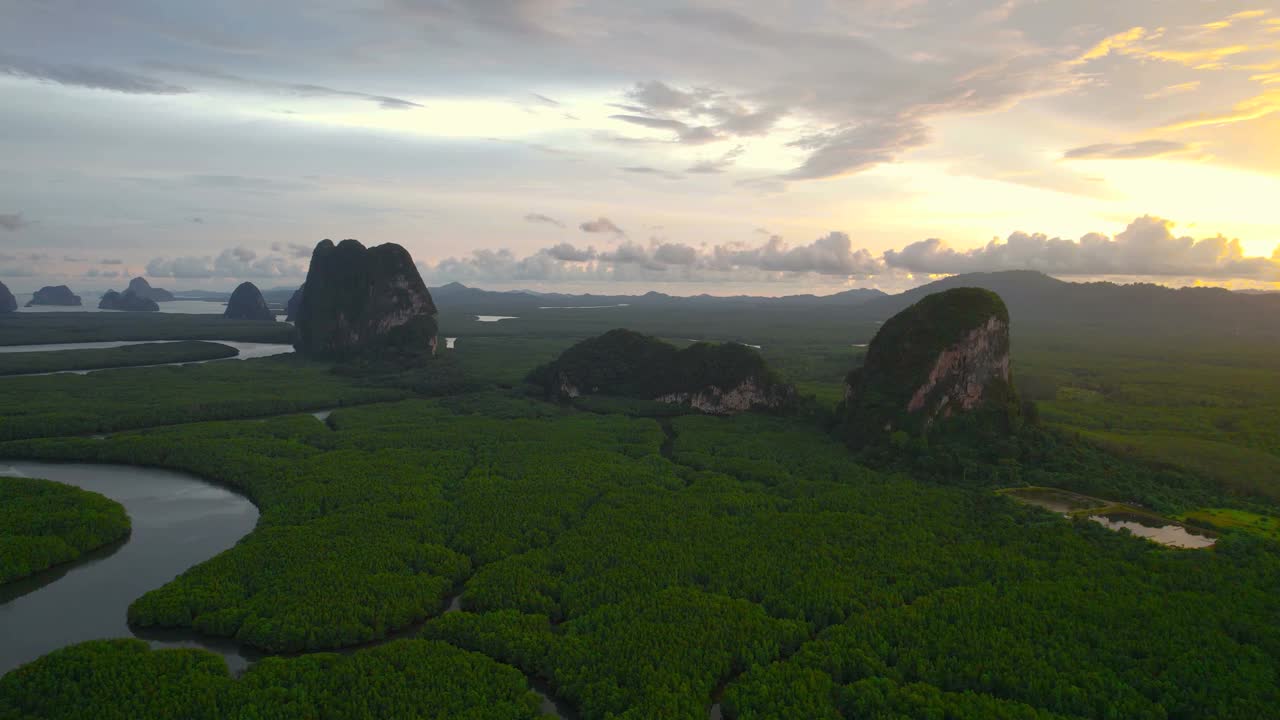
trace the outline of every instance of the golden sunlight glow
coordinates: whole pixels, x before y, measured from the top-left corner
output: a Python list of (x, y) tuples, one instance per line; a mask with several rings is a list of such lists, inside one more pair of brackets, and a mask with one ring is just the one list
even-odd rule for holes
[[(1183, 130), (1205, 126), (1222, 125), (1235, 123), (1263, 118), (1280, 111), (1280, 89), (1274, 89), (1236, 104), (1230, 112), (1220, 114), (1203, 116), (1169, 125), (1162, 129), (1172, 131)], [(1263, 79), (1264, 84), (1271, 81)]]

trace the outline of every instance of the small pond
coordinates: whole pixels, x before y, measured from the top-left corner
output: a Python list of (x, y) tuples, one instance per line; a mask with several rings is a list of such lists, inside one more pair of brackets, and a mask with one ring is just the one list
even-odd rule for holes
[(1192, 549), (1206, 548), (1215, 544), (1216, 538), (1199, 532), (1179, 523), (1154, 516), (1119, 511), (1094, 515), (1090, 515), (1089, 519), (1113, 530), (1127, 530), (1135, 535), (1169, 547)]

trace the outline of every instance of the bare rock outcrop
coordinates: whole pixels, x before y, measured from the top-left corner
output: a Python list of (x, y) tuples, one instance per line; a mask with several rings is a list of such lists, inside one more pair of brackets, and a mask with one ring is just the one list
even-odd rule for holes
[(868, 348), (865, 364), (848, 375), (845, 390), (845, 422), (850, 443), (859, 446), (877, 442), (900, 432), (913, 436), (925, 436), (942, 421), (963, 415), (980, 416), (994, 423), (1005, 423), (1019, 411), (1011, 377), (1008, 311), (998, 294), (975, 288), (959, 288), (930, 295), (885, 322)]
[(298, 336), (295, 346), (300, 353), (315, 357), (337, 359), (384, 354), (416, 355), (434, 353), (437, 333), (436, 306), (410, 255), (403, 247), (390, 243), (367, 248), (352, 238), (336, 244), (326, 239), (318, 244), (313, 253), (296, 317)]
[(286, 321), (291, 322), (295, 322), (301, 307), (301, 303), (305, 286), (300, 286), (291, 296), (286, 305)]

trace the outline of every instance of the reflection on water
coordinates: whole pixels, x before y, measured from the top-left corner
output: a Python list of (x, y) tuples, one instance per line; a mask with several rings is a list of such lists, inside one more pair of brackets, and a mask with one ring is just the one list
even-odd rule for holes
[(495, 322), (512, 319), (518, 319), (518, 316), (508, 316), (486, 315), (477, 315), (476, 320), (480, 322)]
[(101, 349), (114, 348), (146, 342), (177, 342), (160, 340), (154, 341), (138, 341), (114, 341), (46, 344), (0, 346), (0, 353), (14, 353), (86, 349)]
[(1090, 516), (1090, 520), (1097, 522), (1112, 530), (1127, 530), (1133, 534), (1153, 541), (1166, 546), (1180, 548), (1203, 548), (1210, 547), (1216, 542), (1215, 538), (1193, 532), (1181, 524), (1173, 523), (1157, 518), (1131, 513), (1117, 512)]
[[(227, 358), (166, 363), (160, 363), (109, 368), (73, 370), (66, 370), (44, 373), (24, 373), (7, 375), (2, 377), (25, 377), (60, 374), (84, 374), (129, 368), (156, 367), (175, 365), (194, 365), (225, 360), (241, 360), (266, 357), (294, 352), (293, 346), (288, 344), (244, 342), (221, 340), (203, 341), (229, 346), (239, 350), (238, 355)], [(184, 341), (161, 340), (157, 341), (141, 341), (82, 343), (65, 343), (0, 347), (0, 353), (11, 353), (84, 349), (114, 348), (129, 345), (180, 342)]]
[(152, 641), (156, 647), (204, 647), (224, 656), (233, 670), (245, 668), (252, 656), (231, 642), (205, 638), (176, 630), (160, 638), (159, 633), (135, 631), (127, 625), (127, 607), (133, 600), (231, 546), (255, 526), (259, 515), (255, 507), (241, 496), (188, 475), (162, 470), (111, 465), (16, 462), (0, 464), (0, 474), (17, 475), (55, 480), (107, 496), (124, 505), (132, 524), (132, 534), (122, 543), (87, 554), (79, 560), (0, 587), (0, 674), (63, 646), (94, 639), (135, 636)]

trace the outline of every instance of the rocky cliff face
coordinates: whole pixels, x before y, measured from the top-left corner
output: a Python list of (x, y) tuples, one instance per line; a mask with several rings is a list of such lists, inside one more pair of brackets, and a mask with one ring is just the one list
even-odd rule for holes
[(35, 292), (32, 298), (26, 305), (27, 307), (38, 306), (80, 306), (82, 302), (80, 297), (76, 295), (65, 285), (58, 286), (45, 286)]
[(851, 444), (863, 445), (885, 439), (899, 431), (916, 436), (928, 434), (940, 422), (959, 415), (980, 414), (996, 423), (1006, 423), (1018, 406), (1011, 379), (1008, 311), (997, 294), (976, 288), (961, 288), (931, 295), (886, 321), (869, 347), (864, 366), (851, 373), (846, 383), (845, 416)]
[(174, 296), (168, 291), (164, 289), (152, 287), (144, 278), (139, 277), (131, 279), (126, 292), (132, 292), (135, 296), (151, 300), (157, 302), (166, 302), (174, 300)]
[(235, 289), (229, 299), (224, 315), (226, 319), (268, 321), (275, 321), (275, 315), (269, 308), (258, 288), (252, 282), (244, 282)]
[(535, 370), (528, 380), (543, 387), (549, 398), (570, 399), (583, 395), (604, 394), (686, 405), (705, 413), (730, 414), (756, 409), (782, 410), (791, 407), (796, 401), (795, 388), (780, 381), (754, 350), (743, 345), (698, 343), (682, 350), (655, 338), (626, 330), (613, 330), (601, 336), (581, 342), (567, 350), (556, 360)]
[(98, 308), (105, 310), (132, 311), (158, 311), (159, 307), (155, 301), (138, 295), (132, 290), (127, 289), (122, 293), (113, 290), (106, 293), (102, 296)]
[(336, 245), (325, 239), (314, 250), (296, 320), (298, 330), (297, 351), (314, 357), (339, 358), (390, 352), (406, 354), (434, 353), (437, 333), (436, 307), (408, 252), (399, 245), (387, 244), (366, 248), (356, 240), (347, 239)]
[(286, 321), (291, 322), (295, 322), (301, 307), (301, 303), (305, 286), (300, 286), (291, 296), (286, 305)]
[(730, 415), (756, 409), (779, 410), (792, 406), (796, 400), (796, 392), (792, 386), (778, 383), (758, 382), (756, 378), (748, 378), (726, 389), (713, 385), (707, 386), (696, 392), (670, 393), (653, 398), (659, 402), (687, 405), (705, 414)]
[(18, 309), (18, 304), (15, 298), (6, 285), (0, 282), (0, 313), (5, 313), (14, 312)]

